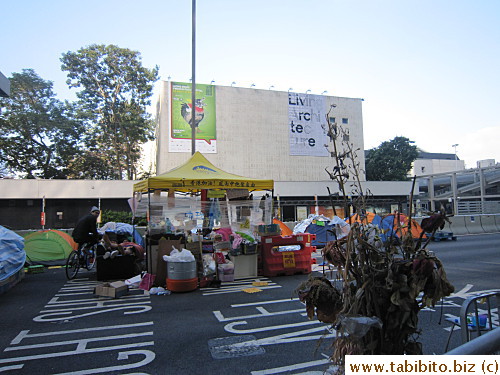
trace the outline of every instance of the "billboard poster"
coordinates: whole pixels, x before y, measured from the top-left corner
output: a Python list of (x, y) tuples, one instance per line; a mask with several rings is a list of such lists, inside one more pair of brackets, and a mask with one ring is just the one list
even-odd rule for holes
[[(169, 138), (169, 152), (191, 152), (192, 139), (191, 118), (192, 110), (191, 83), (171, 82), (171, 116)], [(194, 116), (196, 144), (196, 151), (204, 153), (216, 153), (216, 130), (215, 85), (196, 84), (196, 94)]]
[(290, 155), (295, 156), (330, 156), (324, 144), (329, 144), (326, 127), (327, 127), (326, 120), (325, 97), (321, 95), (304, 94), (289, 92), (288, 98), (289, 135)]

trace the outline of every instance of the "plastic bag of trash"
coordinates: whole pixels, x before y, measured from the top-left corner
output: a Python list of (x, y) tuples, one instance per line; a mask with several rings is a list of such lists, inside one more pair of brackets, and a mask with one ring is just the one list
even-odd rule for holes
[(345, 316), (340, 319), (340, 327), (343, 332), (348, 334), (356, 338), (360, 338), (366, 335), (370, 328), (374, 327), (381, 329), (382, 327), (382, 321), (378, 317), (354, 316)]
[(124, 281), (126, 285), (133, 287), (138, 288), (141, 282), (142, 278), (140, 274), (128, 279), (127, 279)]
[(216, 264), (214, 259), (212, 255), (210, 254), (203, 254), (202, 258), (203, 268), (203, 276), (207, 276), (212, 275), (216, 273)]
[(191, 262), (195, 261), (195, 257), (194, 256), (189, 250), (185, 249), (184, 248), (180, 251), (174, 247), (173, 246), (173, 250), (171, 251), (170, 255), (164, 255), (163, 258), (166, 262)]

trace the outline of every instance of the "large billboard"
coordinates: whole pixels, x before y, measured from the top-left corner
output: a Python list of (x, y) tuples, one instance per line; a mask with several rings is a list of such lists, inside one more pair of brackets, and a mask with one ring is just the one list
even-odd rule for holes
[(289, 142), (290, 148), (290, 155), (295, 156), (330, 156), (324, 144), (329, 144), (329, 140), (327, 134), (327, 129), (325, 101), (325, 97), (321, 95), (314, 95), (289, 92), (288, 97)]
[[(192, 138), (191, 118), (192, 112), (192, 98), (191, 83), (171, 82), (171, 116), (169, 138), (169, 152), (191, 152)], [(196, 145), (196, 151), (203, 153), (216, 153), (216, 118), (215, 85), (196, 84), (196, 92), (194, 116)]]

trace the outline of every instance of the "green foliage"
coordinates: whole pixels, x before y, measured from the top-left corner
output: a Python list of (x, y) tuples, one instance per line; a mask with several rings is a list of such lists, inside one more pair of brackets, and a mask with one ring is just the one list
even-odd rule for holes
[(412, 164), (418, 156), (417, 146), (412, 145), (409, 139), (405, 137), (398, 136), (391, 140), (382, 143), (379, 147), (368, 150), (365, 161), (366, 179), (370, 181), (401, 181), (408, 180), (408, 172), (411, 170)]
[(140, 53), (113, 45), (93, 45), (73, 52), (67, 52), (61, 56), (62, 70), (67, 72), (69, 87), (80, 89), (77, 94), (79, 116), (88, 122), (89, 149), (77, 162), (82, 178), (88, 178), (89, 170), (92, 174), (98, 165), (102, 166), (99, 177), (109, 179), (136, 179), (136, 167), (140, 159), (140, 146), (154, 137), (153, 123), (146, 109), (150, 102), (154, 83), (158, 78), (158, 67), (150, 69), (142, 67)]
[[(122, 211), (102, 210), (101, 217), (102, 223), (113, 222), (119, 222), (121, 223), (132, 224), (132, 213), (128, 211)], [(139, 226), (146, 226), (147, 222), (145, 217), (136, 217), (134, 220), (134, 225)]]
[(65, 178), (71, 173), (70, 167), (73, 156), (78, 154), (81, 146), (80, 137), (82, 130), (82, 123), (74, 118), (71, 105), (57, 100), (52, 90), (52, 82), (43, 80), (31, 69), (25, 69), (20, 73), (14, 73), (10, 79), (11, 87), (11, 97), (0, 99), (0, 163), (7, 169), (25, 178)]

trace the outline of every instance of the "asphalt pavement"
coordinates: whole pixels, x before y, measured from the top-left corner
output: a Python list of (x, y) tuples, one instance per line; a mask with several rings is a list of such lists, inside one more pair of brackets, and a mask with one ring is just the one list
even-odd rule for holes
[[(329, 366), (328, 357), (332, 351), (331, 344), (335, 335), (326, 324), (306, 319), (304, 306), (293, 292), (308, 275), (251, 278), (224, 283), (221, 288), (205, 288), (190, 292), (159, 296), (146, 294), (141, 289), (131, 289), (127, 296), (115, 299), (94, 296), (94, 288), (97, 284), (95, 271), (80, 273), (77, 279), (68, 282), (61, 267), (38, 274), (26, 274), (24, 279), (11, 290), (0, 296), (0, 371), (18, 374), (31, 374), (36, 371), (46, 374), (204, 374), (211, 373), (264, 375), (269, 374), (322, 374)], [(480, 236), (464, 236), (452, 241), (431, 244), (431, 249), (443, 261), (450, 280), (455, 286), (455, 294), (445, 299), (436, 307), (423, 310), (419, 315), (419, 326), (422, 330), (421, 339), (425, 354), (443, 354), (448, 339), (451, 325), (446, 319), (457, 315), (461, 304), (471, 293), (498, 288), (500, 281), (498, 267), (500, 263), (500, 234)], [(460, 345), (460, 334), (456, 332), (451, 335), (450, 348)], [(266, 284), (257, 287), (261, 290), (250, 294), (244, 290), (253, 287), (256, 281)], [(319, 275), (322, 270), (322, 266), (316, 266)]]

